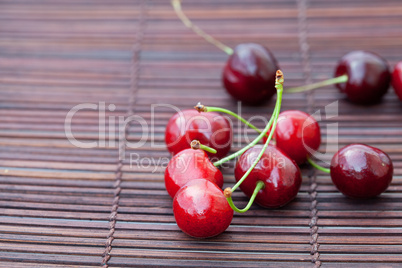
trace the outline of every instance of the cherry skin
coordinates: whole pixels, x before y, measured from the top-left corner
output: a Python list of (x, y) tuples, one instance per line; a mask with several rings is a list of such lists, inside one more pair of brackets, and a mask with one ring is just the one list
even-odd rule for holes
[(345, 83), (340, 83), (336, 85), (341, 92), (345, 93), (347, 97), (351, 102), (359, 104), (373, 104), (379, 102), (388, 89), (390, 84), (391, 77), (388, 64), (383, 58), (371, 52), (363, 51), (352, 51), (342, 57), (336, 68), (335, 77), (347, 74), (349, 80)]
[(225, 231), (231, 223), (233, 216), (233, 211), (223, 194), (223, 192), (216, 184), (204, 179), (196, 179), (190, 181), (180, 189), (174, 197), (173, 208), (174, 216), (178, 226), (183, 232), (193, 237), (200, 238), (206, 238), (215, 236)]
[(223, 70), (223, 84), (229, 94), (237, 100), (249, 105), (259, 105), (270, 99), (276, 92), (275, 85), (275, 73), (279, 68), (276, 60), (272, 53), (266, 48), (258, 44), (250, 43), (240, 44), (235, 48), (233, 53), (229, 58)]
[[(246, 196), (251, 197), (258, 181), (263, 181), (265, 186), (257, 195), (255, 201), (261, 206), (269, 208), (277, 208), (285, 205), (294, 199), (299, 191), (302, 180), (300, 170), (296, 163), (275, 146), (269, 145), (259, 162), (240, 186), (240, 189), (244, 192)], [(255, 160), (262, 149), (262, 145), (257, 145), (244, 152), (240, 157), (235, 168), (235, 178), (238, 182)]]
[[(274, 138), (276, 142), (276, 146), (281, 149), (284, 153), (292, 159), (298, 164), (306, 162), (307, 158), (318, 149), (321, 143), (321, 134), (318, 122), (308, 114), (304, 112), (296, 110), (290, 110), (279, 113), (277, 125), (275, 129)], [(264, 141), (267, 139), (265, 136)]]
[(381, 150), (377, 148), (362, 144), (351, 144), (339, 150), (332, 158), (330, 170), (331, 179), (340, 192), (347, 196), (354, 198), (370, 198), (379, 195), (386, 190), (391, 182), (393, 174), (393, 165), (389, 156)]
[(223, 176), (220, 170), (212, 164), (207, 155), (205, 151), (198, 149), (199, 150), (189, 149), (185, 149), (174, 156), (169, 162), (166, 169), (165, 174), (165, 185), (169, 195), (173, 198), (178, 190), (183, 186), (189, 181), (195, 179), (203, 178), (212, 182), (215, 183), (218, 187), (222, 188), (223, 184)]
[(395, 92), (401, 101), (402, 101), (402, 60), (395, 65), (394, 70), (392, 73), (392, 85), (394, 89)]
[(216, 158), (221, 159), (228, 153), (231, 147), (232, 137), (232, 129), (228, 120), (220, 114), (214, 112), (200, 113), (195, 110), (184, 110), (177, 113), (171, 117), (166, 127), (165, 136), (165, 141), (168, 149), (173, 155), (185, 149), (190, 148), (190, 144), (192, 140), (199, 140), (204, 145), (214, 148), (217, 152), (216, 154), (208, 153), (211, 158)]

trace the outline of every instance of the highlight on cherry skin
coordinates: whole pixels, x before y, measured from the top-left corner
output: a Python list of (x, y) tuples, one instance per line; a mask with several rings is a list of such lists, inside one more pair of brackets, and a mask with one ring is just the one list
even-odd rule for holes
[(193, 149), (189, 148), (184, 150), (173, 156), (166, 167), (164, 180), (166, 189), (170, 196), (173, 198), (179, 189), (189, 181), (195, 179), (203, 178), (216, 184), (221, 189), (223, 185), (223, 176), (220, 170), (212, 164), (204, 150), (198, 149)]
[(272, 96), (276, 93), (275, 84), (275, 73), (279, 68), (276, 60), (273, 54), (265, 47), (261, 45), (253, 43), (246, 43), (237, 45), (227, 61), (222, 74), (222, 79), (224, 87), (231, 96), (244, 104), (253, 105), (258, 105), (263, 103), (272, 98)]
[[(321, 141), (321, 131), (318, 122), (311, 116), (303, 111), (295, 110), (288, 110), (280, 113), (274, 135), (276, 146), (292, 159), (298, 164), (302, 164), (320, 147)], [(267, 139), (264, 136), (264, 141)]]
[(392, 73), (392, 85), (395, 92), (399, 99), (402, 101), (402, 61), (401, 61), (396, 64)]
[(372, 52), (357, 50), (348, 53), (341, 58), (337, 65), (335, 72), (335, 77), (339, 77), (343, 75), (347, 75), (347, 82), (335, 84), (341, 92), (346, 94), (347, 97), (351, 102), (359, 104), (374, 104), (380, 101), (382, 97), (386, 94), (390, 84), (391, 76), (388, 64), (385, 59)]
[(173, 211), (176, 222), (179, 228), (185, 233), (193, 237), (200, 238), (206, 238), (215, 236), (220, 234), (226, 230), (230, 224), (232, 220), (234, 212), (228, 203), (221, 189), (214, 183), (202, 178), (199, 179), (191, 180), (181, 188), (176, 194), (173, 201)]
[(377, 196), (384, 192), (391, 183), (393, 175), (393, 164), (389, 156), (384, 152), (377, 148), (363, 144), (351, 144), (340, 149), (333, 157), (331, 163), (330, 172), (331, 178), (334, 184), (340, 192), (349, 197), (356, 198), (369, 198)]
[[(264, 188), (259, 191), (255, 199), (256, 203), (263, 207), (270, 208), (278, 208), (284, 206), (296, 197), (300, 188), (302, 180), (300, 169), (295, 162), (279, 149), (275, 146), (269, 145), (258, 163), (241, 185), (240, 188), (246, 196), (251, 197), (255, 188), (257, 183), (261, 180), (264, 184)], [(246, 172), (255, 160), (262, 149), (262, 145), (256, 145), (242, 154), (235, 167), (235, 178), (237, 182)]]
[(227, 155), (231, 147), (232, 139), (232, 127), (230, 123), (226, 118), (219, 114), (214, 112), (201, 114), (195, 110), (191, 109), (187, 110), (183, 110), (173, 115), (168, 122), (165, 133), (165, 141), (168, 149), (172, 154), (176, 154), (185, 149), (190, 148), (190, 143), (194, 140), (199, 140), (204, 145), (214, 148), (217, 152), (217, 154), (207, 153), (209, 157), (220, 159)]
[[(321, 167), (311, 160), (311, 151), (306, 157), (303, 153), (305, 159), (316, 168), (328, 173), (331, 173), (331, 177), (338, 190), (348, 196), (358, 198), (367, 198), (376, 196), (385, 191), (391, 182), (392, 178), (393, 168), (392, 162), (388, 155), (379, 149), (371, 146), (359, 144), (352, 144), (342, 149), (333, 157), (331, 169)], [(308, 129), (306, 133), (317, 133), (310, 136), (314, 138), (311, 140), (315, 142), (316, 149), (320, 144), (320, 134), (318, 123), (311, 117), (303, 112), (290, 110), (283, 112), (279, 115), (277, 126), (275, 133), (283, 127), (285, 131), (290, 132), (284, 136), (292, 137), (296, 136), (299, 141), (308, 137), (299, 138), (305, 134), (297, 134), (295, 125), (301, 124), (295, 124), (293, 119), (298, 117), (293, 115), (301, 115), (301, 123), (311, 119), (310, 123), (302, 123), (308, 126), (317, 124), (313, 131)], [(304, 146), (298, 147), (297, 143), (291, 140), (287, 142), (284, 138), (284, 144), (289, 146), (289, 154), (295, 153), (303, 151)], [(276, 146), (281, 149), (281, 136), (275, 134), (276, 142)], [(281, 119), (281, 115), (289, 113), (289, 116)], [(203, 109), (207, 111), (211, 108), (202, 105)], [(250, 127), (258, 131), (256, 127), (248, 123)], [(245, 120), (239, 116), (234, 114), (239, 120)], [(253, 186), (248, 191), (248, 197), (252, 191)], [(364, 167), (363, 163), (371, 163)], [(280, 124), (285, 121), (289, 124)], [(217, 107), (211, 107), (217, 111)], [(292, 152), (291, 148), (297, 148)], [(382, 172), (386, 175), (381, 176)], [(237, 179), (243, 175), (239, 175)], [(232, 113), (225, 112), (232, 115)]]

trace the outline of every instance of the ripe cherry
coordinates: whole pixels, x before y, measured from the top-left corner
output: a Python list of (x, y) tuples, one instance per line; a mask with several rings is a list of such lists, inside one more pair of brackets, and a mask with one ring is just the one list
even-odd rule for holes
[(391, 182), (393, 174), (393, 165), (389, 156), (379, 149), (363, 144), (351, 144), (341, 149), (333, 156), (330, 169), (331, 179), (340, 192), (347, 196), (355, 198), (368, 198), (377, 196), (386, 190)]
[(348, 99), (352, 102), (360, 104), (373, 104), (379, 102), (384, 94), (386, 93), (389, 87), (391, 77), (388, 64), (383, 58), (371, 52), (363, 51), (352, 51), (342, 57), (336, 68), (335, 77), (341, 76), (346, 74), (348, 77), (347, 82), (337, 84), (338, 89), (342, 92), (346, 94)]
[(321, 136), (319, 124), (315, 119), (308, 114), (304, 112), (296, 110), (289, 110), (280, 113), (274, 135), (277, 147), (281, 149), (284, 153), (299, 164), (304, 163), (307, 159), (310, 156), (318, 149), (321, 143)]
[(217, 150), (216, 154), (207, 153), (211, 157), (215, 157), (219, 159), (225, 156), (229, 151), (231, 147), (232, 137), (232, 128), (228, 120), (220, 114), (214, 112), (201, 114), (195, 110), (184, 110), (177, 113), (171, 117), (166, 127), (165, 136), (165, 141), (168, 149), (171, 153), (176, 154), (181, 151), (190, 147), (191, 140), (198, 140), (203, 144)]
[(227, 229), (231, 222), (233, 217), (233, 211), (223, 194), (223, 192), (216, 184), (204, 179), (196, 179), (190, 181), (180, 189), (174, 197), (173, 206), (174, 217), (180, 229), (185, 233), (193, 237), (200, 238), (205, 238), (215, 236), (221, 233)]
[(279, 68), (276, 60), (272, 53), (266, 48), (258, 44), (250, 43), (238, 45), (230, 56), (223, 70), (223, 83), (228, 93), (236, 99), (246, 104), (257, 105), (269, 100), (276, 93), (275, 84), (275, 73)]
[(190, 148), (182, 151), (175, 155), (169, 162), (166, 169), (165, 174), (165, 185), (169, 195), (173, 198), (178, 190), (183, 186), (190, 180), (203, 178), (210, 181), (214, 183), (219, 187), (222, 188), (223, 184), (223, 176), (220, 170), (212, 164), (207, 155), (205, 151), (199, 149), (195, 150)]
[(392, 85), (394, 89), (395, 92), (401, 101), (402, 101), (402, 60), (395, 65), (392, 75)]
[(227, 91), (231, 95), (237, 100), (241, 101), (246, 104), (255, 105), (261, 104), (272, 97), (276, 91), (274, 87), (275, 79), (275, 73), (279, 68), (276, 60), (272, 53), (266, 48), (258, 44), (252, 43), (239, 44), (234, 50), (208, 34), (198, 27), (194, 25), (188, 17), (183, 12), (181, 6), (181, 0), (172, 0), (171, 3), (176, 13), (186, 27), (190, 28), (198, 35), (203, 38), (208, 42), (220, 49), (230, 56), (223, 71), (223, 83)]
[[(260, 190), (255, 199), (258, 204), (264, 207), (271, 208), (277, 208), (285, 205), (295, 198), (300, 188), (302, 180), (300, 170), (296, 163), (292, 160), (279, 149), (270, 145), (264, 153), (261, 159), (245, 180), (240, 186), (240, 188), (249, 198), (252, 195), (258, 181), (264, 182), (265, 186), (264, 188)], [(237, 163), (235, 169), (235, 179), (238, 181), (247, 171), (256, 159), (262, 148), (262, 146), (258, 145), (251, 148), (242, 154)]]

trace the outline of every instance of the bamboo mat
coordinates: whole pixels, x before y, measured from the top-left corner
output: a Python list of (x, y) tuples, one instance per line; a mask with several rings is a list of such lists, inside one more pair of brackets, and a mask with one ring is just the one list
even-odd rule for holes
[[(320, 113), (323, 141), (320, 152), (334, 154), (337, 148), (353, 142), (367, 143), (385, 150), (394, 161), (395, 175), (391, 188), (379, 198), (367, 201), (355, 201), (343, 197), (331, 183), (328, 175), (303, 167), (303, 182), (301, 190), (295, 201), (280, 210), (268, 210), (255, 206), (245, 215), (236, 214), (229, 229), (217, 238), (196, 241), (182, 233), (176, 226), (172, 212), (172, 201), (164, 188), (163, 167), (158, 163), (133, 161), (140, 159), (166, 160), (169, 156), (164, 144), (164, 128), (174, 109), (151, 104), (171, 104), (183, 109), (191, 107), (197, 102), (237, 110), (237, 105), (221, 87), (220, 75), (227, 56), (185, 28), (175, 15), (167, 0), (138, 1), (118, 0), (50, 1), (0, 0), (0, 267), (138, 267), (143, 266), (204, 267), (401, 267), (402, 258), (402, 106), (391, 89), (380, 104), (368, 108), (351, 104), (332, 86), (318, 90), (311, 94), (284, 95), (283, 109), (297, 109)], [(185, 0), (182, 8), (193, 21), (206, 31), (232, 47), (239, 43), (254, 42), (266, 45), (276, 56), (285, 75), (285, 88), (331, 77), (337, 60), (348, 51), (359, 49), (375, 51), (387, 59), (392, 66), (402, 58), (402, 3), (398, 0), (372, 1), (350, 0), (333, 1), (303, 0), (240, 1), (236, 0), (203, 1)], [(79, 148), (67, 141), (64, 124), (67, 114), (75, 106), (83, 103), (106, 107), (106, 128), (99, 127), (99, 110), (88, 108), (77, 112), (72, 119), (72, 131), (76, 139), (84, 143), (106, 141), (95, 148)], [(126, 135), (129, 143), (140, 142), (144, 128), (134, 120), (125, 131), (111, 130), (110, 126), (116, 126), (119, 116), (138, 115), (154, 130), (154, 136), (147, 136), (142, 147), (121, 152), (126, 143), (111, 142)], [(241, 107), (243, 116), (249, 118), (254, 115), (269, 116), (275, 105), (272, 101), (261, 107)], [(246, 144), (243, 132), (235, 125), (233, 152)], [(223, 171), (226, 187), (233, 184), (233, 163)], [(235, 192), (234, 199), (239, 206), (245, 205), (246, 199), (241, 192)], [(324, 109), (338, 100), (338, 116)], [(339, 137), (338, 142), (332, 132), (337, 125)], [(256, 136), (249, 130), (248, 138)], [(118, 160), (124, 154), (126, 160)], [(255, 123), (262, 127), (262, 121)]]

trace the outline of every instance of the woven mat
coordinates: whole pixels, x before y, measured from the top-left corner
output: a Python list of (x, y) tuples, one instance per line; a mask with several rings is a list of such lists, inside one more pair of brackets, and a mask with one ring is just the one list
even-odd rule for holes
[[(367, 143), (385, 150), (394, 161), (395, 175), (390, 189), (378, 199), (364, 201), (356, 201), (345, 198), (333, 186), (328, 175), (303, 166), (303, 185), (296, 200), (282, 209), (268, 210), (255, 206), (243, 215), (236, 214), (228, 230), (216, 238), (201, 240), (191, 239), (178, 229), (172, 214), (172, 201), (164, 188), (162, 162), (170, 157), (164, 145), (164, 131), (167, 121), (175, 111), (161, 104), (170, 104), (182, 109), (191, 107), (197, 102), (237, 110), (238, 106), (221, 87), (220, 75), (227, 56), (188, 30), (177, 18), (167, 0), (139, 1), (117, 0), (54, 1), (2, 0), (0, 7), (0, 267), (89, 267), (190, 266), (203, 267), (330, 267), (400, 267), (402, 258), (402, 106), (391, 89), (379, 105), (364, 107), (351, 104), (332, 86), (317, 90), (312, 94), (285, 95), (282, 109), (298, 109), (321, 115), (323, 142), (320, 149), (327, 159), (340, 147), (353, 142)], [(304, 0), (294, 1), (252, 1), (229, 0), (207, 1), (185, 0), (182, 6), (188, 16), (205, 31), (232, 47), (239, 43), (252, 42), (267, 45), (276, 56), (285, 75), (285, 87), (291, 87), (332, 77), (334, 66), (340, 57), (351, 50), (365, 49), (377, 52), (389, 61), (391, 67), (402, 58), (402, 2), (398, 0), (374, 1), (349, 0), (333, 1)], [(261, 107), (241, 107), (243, 117), (269, 116), (275, 105), (272, 101)], [(76, 105), (77, 112), (72, 117), (71, 132), (84, 149), (77, 147), (66, 138), (65, 119)], [(246, 144), (243, 129), (235, 125), (233, 152)], [(140, 116), (143, 120), (133, 121), (125, 131), (118, 131), (118, 121), (130, 115)], [(233, 164), (223, 170), (226, 187), (233, 184)], [(247, 201), (241, 192), (235, 192), (234, 197), (236, 205), (243, 206)], [(153, 135), (143, 136), (146, 130), (140, 121), (154, 131)], [(145, 142), (140, 148), (130, 149), (125, 145)], [(256, 136), (252, 131), (247, 131), (249, 139)], [(337, 128), (339, 138), (333, 133)]]

